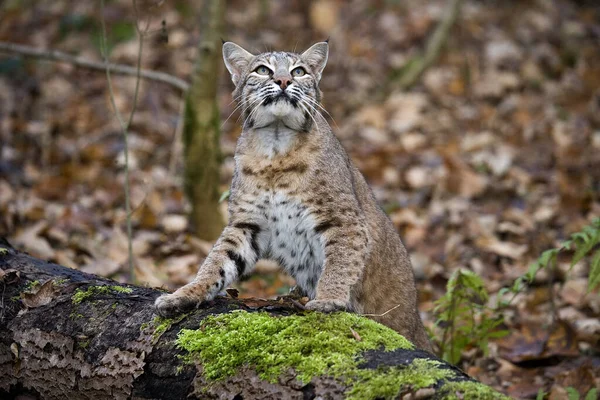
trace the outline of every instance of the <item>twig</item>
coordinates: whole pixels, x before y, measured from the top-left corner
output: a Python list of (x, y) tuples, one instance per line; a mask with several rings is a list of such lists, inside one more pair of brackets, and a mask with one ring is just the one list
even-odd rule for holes
[(301, 310), (306, 310), (306, 308), (303, 304), (296, 300), (289, 298), (290, 302), (297, 308)]
[[(96, 62), (55, 50), (48, 50), (40, 49), (29, 46), (0, 41), (0, 52), (19, 55), (27, 57), (68, 63), (80, 67), (96, 70), (105, 71), (108, 67), (115, 74), (130, 76), (138, 76), (138, 69), (130, 66), (120, 64), (101, 62)], [(174, 87), (183, 92), (187, 92), (190, 86), (186, 81), (166, 73), (148, 70), (139, 70), (139, 77), (164, 83)]]
[(361, 314), (359, 315), (370, 317), (382, 317), (389, 313), (390, 312), (400, 307), (403, 304), (397, 304), (397, 305), (381, 314)]
[[(101, 47), (101, 51), (105, 62), (107, 79), (112, 107), (122, 129), (124, 141), (125, 171), (125, 197), (128, 246), (128, 260), (130, 281), (135, 282), (135, 272), (133, 260), (132, 233), (130, 194), (129, 158), (128, 151), (128, 129), (132, 122), (136, 107), (139, 91), (143, 43), (144, 34), (139, 28), (138, 21), (136, 18), (136, 29), (139, 39), (139, 46), (136, 73), (136, 83), (132, 109), (127, 122), (124, 121), (116, 105), (115, 98), (110, 73), (110, 64), (108, 61), (106, 26), (104, 15), (104, 0), (101, 0), (101, 24), (102, 28)], [(137, 12), (137, 6), (135, 0), (133, 0), (134, 6)]]
[(185, 106), (186, 102), (183, 98), (180, 102), (178, 117), (174, 131), (173, 136), (173, 140), (171, 145), (171, 149), (169, 163), (169, 173), (174, 176), (176, 174), (177, 162), (181, 159), (182, 149), (182, 139), (184, 126), (185, 110)]
[(444, 16), (429, 39), (426, 44), (424, 53), (408, 61), (405, 67), (399, 71), (399, 75), (396, 78), (401, 88), (406, 89), (415, 84), (423, 73), (438, 57), (448, 38), (450, 30), (457, 19), (462, 2), (462, 0), (452, 0), (448, 5), (444, 12)]

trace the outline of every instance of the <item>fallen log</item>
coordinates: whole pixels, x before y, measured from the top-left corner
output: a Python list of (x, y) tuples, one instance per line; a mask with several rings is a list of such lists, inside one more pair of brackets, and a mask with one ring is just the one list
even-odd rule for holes
[(424, 351), (414, 349), (403, 337), (365, 317), (347, 313), (323, 314), (303, 311), (296, 301), (285, 297), (277, 300), (243, 299), (223, 296), (180, 318), (169, 320), (158, 318), (153, 311), (153, 301), (162, 292), (155, 289), (123, 284), (44, 261), (16, 251), (0, 238), (0, 398), (16, 398), (21, 395), (42, 399), (186, 399), (194, 398), (235, 399), (340, 399), (411, 398), (501, 399), (506, 397), (473, 380), (457, 368)]

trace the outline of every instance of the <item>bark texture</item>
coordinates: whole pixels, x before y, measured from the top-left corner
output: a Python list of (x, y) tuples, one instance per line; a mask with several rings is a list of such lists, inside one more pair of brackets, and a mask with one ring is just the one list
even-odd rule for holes
[(217, 101), (217, 92), (219, 72), (221, 61), (221, 40), (225, 6), (225, 0), (212, 0), (204, 3), (202, 15), (204, 20), (201, 24), (202, 31), (192, 85), (187, 94), (184, 115), (183, 141), (184, 145), (185, 171), (184, 187), (192, 207), (191, 218), (198, 236), (205, 240), (215, 240), (224, 228), (224, 220), (219, 207), (219, 191), (221, 158), (220, 149), (220, 114)]
[[(274, 317), (298, 314), (298, 306), (290, 299), (277, 300), (241, 299), (221, 297), (181, 319), (159, 324), (153, 312), (153, 301), (161, 292), (154, 289), (125, 285), (37, 259), (10, 248), (0, 239), (0, 368), (0, 398), (9, 400), (23, 394), (42, 399), (186, 399), (193, 398), (248, 399), (344, 399), (348, 388), (343, 380), (326, 375), (314, 377), (308, 384), (301, 384), (293, 370), (288, 370), (275, 384), (262, 380), (251, 366), (240, 368), (235, 375), (217, 382), (207, 382), (202, 373), (202, 364), (190, 365), (181, 360), (184, 351), (176, 347), (175, 340), (181, 328), (198, 329), (203, 319), (210, 315), (228, 313), (234, 308), (250, 312), (265, 311)], [(404, 367), (416, 359), (437, 360), (434, 356), (419, 350), (373, 350), (365, 353), (360, 368), (375, 370), (387, 366)], [(442, 362), (438, 367), (455, 371), (453, 382), (475, 382), (455, 367)], [(438, 382), (428, 391), (423, 398), (434, 397), (444, 382)]]

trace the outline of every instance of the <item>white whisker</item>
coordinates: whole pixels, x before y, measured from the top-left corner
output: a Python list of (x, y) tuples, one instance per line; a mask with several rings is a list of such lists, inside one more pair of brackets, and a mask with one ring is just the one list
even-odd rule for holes
[[(328, 111), (318, 102), (312, 98), (307, 96), (304, 96), (304, 100), (307, 100), (312, 103), (312, 104), (317, 106), (329, 116), (336, 126), (336, 128), (340, 129), (339, 128), (338, 124)], [(320, 112), (321, 116), (324, 116), (321, 114)]]
[(318, 133), (321, 134), (318, 124), (316, 120), (313, 116), (305, 106), (309, 106), (309, 104), (304, 102), (301, 98), (299, 102), (300, 103), (298, 103), (309, 116), (310, 116), (314, 123)]
[(266, 92), (259, 100), (261, 101), (253, 108), (245, 119), (242, 125), (243, 127), (244, 128), (245, 128), (247, 121), (252, 118), (252, 117), (262, 105), (268, 96), (270, 92)]

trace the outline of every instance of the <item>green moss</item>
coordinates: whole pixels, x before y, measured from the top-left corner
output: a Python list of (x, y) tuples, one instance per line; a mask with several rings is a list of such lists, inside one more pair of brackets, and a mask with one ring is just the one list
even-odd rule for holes
[[(327, 315), (316, 313), (275, 318), (266, 313), (250, 313), (239, 311), (228, 314), (207, 317), (199, 330), (181, 330), (177, 340), (177, 345), (189, 353), (187, 360), (191, 362), (196, 357), (202, 361), (205, 376), (215, 381), (235, 374), (238, 368), (246, 364), (254, 366), (261, 377), (272, 382), (276, 381), (278, 376), (287, 369), (293, 367), (303, 382), (309, 382), (313, 377), (327, 373), (336, 376), (347, 375), (349, 371), (357, 370), (358, 361), (356, 356), (364, 351), (383, 347), (388, 350), (413, 348), (412, 344), (394, 331), (369, 319), (348, 313), (336, 313)], [(357, 331), (362, 341), (357, 341), (351, 330)]]
[(353, 386), (347, 393), (347, 399), (373, 399), (377, 398), (388, 399), (392, 399), (396, 398), (401, 390), (409, 390), (414, 391), (432, 386), (439, 380), (453, 377), (456, 374), (451, 369), (439, 368), (441, 362), (433, 360), (415, 359), (412, 364), (405, 368), (391, 367), (380, 368), (376, 370), (368, 369), (358, 370), (355, 375), (357, 377), (349, 382)]
[(61, 285), (65, 284), (69, 282), (69, 280), (65, 278), (59, 278), (54, 281), (54, 285), (57, 286), (57, 285)]
[(459, 382), (451, 382), (447, 383), (440, 389), (440, 393), (444, 394), (444, 399), (452, 400), (467, 399), (496, 400), (510, 400), (510, 397), (504, 395), (492, 389), (492, 388), (475, 381), (463, 381)]
[(35, 288), (39, 286), (40, 286), (40, 282), (37, 280), (29, 282), (28, 282), (25, 287), (24, 291), (30, 291)]
[(89, 286), (86, 290), (78, 289), (72, 297), (73, 304), (79, 304), (84, 301), (95, 295), (102, 294), (110, 294), (121, 293), (128, 294), (134, 292), (131, 288), (115, 285), (102, 285), (98, 286)]
[(155, 337), (156, 335), (160, 336), (170, 328), (174, 322), (174, 320), (169, 318), (165, 318), (158, 316), (154, 318), (153, 322), (154, 328), (155, 326), (154, 332)]
[(1, 247), (0, 248), (0, 255), (4, 255), (8, 253), (8, 249)]
[[(327, 374), (340, 379), (349, 387), (345, 397), (349, 399), (395, 398), (401, 393), (431, 387), (446, 379), (459, 378), (453, 369), (440, 367), (441, 361), (422, 359), (416, 359), (405, 367), (381, 367), (376, 370), (358, 367), (362, 361), (361, 355), (364, 351), (383, 348), (388, 351), (396, 349), (412, 349), (413, 345), (394, 331), (369, 319), (351, 313), (338, 313), (330, 314), (312, 313), (282, 317), (274, 317), (264, 312), (252, 313), (236, 311), (228, 314), (210, 316), (204, 319), (200, 328), (196, 330), (185, 329), (180, 332), (176, 342), (178, 347), (187, 351), (184, 361), (190, 363), (197, 361), (202, 362), (204, 376), (210, 380), (216, 381), (235, 375), (240, 367), (248, 365), (254, 368), (262, 379), (274, 382), (288, 369), (294, 369), (302, 383), (308, 383), (313, 377)], [(476, 382), (453, 382), (445, 385), (443, 390), (450, 395), (457, 392), (472, 394), (478, 399), (505, 399), (490, 388)], [(352, 330), (360, 335), (360, 341), (353, 335)]]
[(151, 334), (153, 343), (157, 343), (161, 336), (175, 324), (186, 318), (189, 313), (180, 315), (176, 318), (170, 319), (157, 316), (150, 322), (146, 322), (141, 325), (139, 330), (143, 332), (150, 328), (152, 328)]
[(84, 316), (84, 315), (80, 313), (77, 313), (74, 311), (70, 313), (69, 318), (75, 320), (73, 319), (83, 318)]
[(113, 285), (115, 286), (110, 286), (110, 289), (114, 292), (126, 294), (129, 294), (133, 292), (133, 289), (131, 288), (121, 286)]

